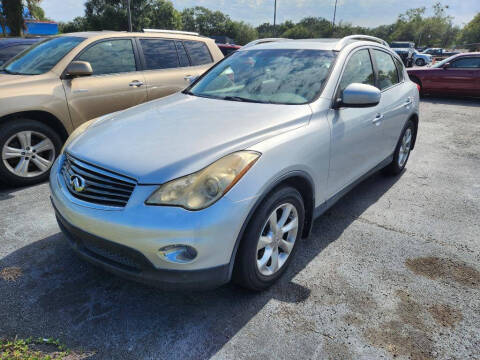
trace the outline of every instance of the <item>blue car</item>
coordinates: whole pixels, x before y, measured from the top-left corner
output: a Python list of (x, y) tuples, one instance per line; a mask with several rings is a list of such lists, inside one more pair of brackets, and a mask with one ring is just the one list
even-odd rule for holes
[(40, 41), (44, 40), (44, 38), (37, 37), (39, 38), (14, 38), (0, 39), (0, 67), (9, 60), (18, 54), (32, 45)]

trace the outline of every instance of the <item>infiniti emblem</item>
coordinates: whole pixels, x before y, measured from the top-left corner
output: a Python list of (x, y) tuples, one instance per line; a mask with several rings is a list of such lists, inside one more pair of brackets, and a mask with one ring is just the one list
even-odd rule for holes
[(78, 175), (72, 175), (70, 178), (70, 183), (72, 187), (75, 192), (79, 193), (85, 190), (86, 186), (86, 184), (85, 179)]

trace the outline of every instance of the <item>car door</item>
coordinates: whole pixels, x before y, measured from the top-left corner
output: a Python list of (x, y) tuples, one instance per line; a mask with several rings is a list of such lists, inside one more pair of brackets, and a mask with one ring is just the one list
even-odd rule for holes
[[(331, 145), (330, 166), (328, 184), (328, 190), (329, 196), (334, 195), (361, 176), (381, 161), (378, 146), (381, 137), (383, 116), (381, 107), (377, 105), (372, 107), (358, 108), (352, 108), (342, 107), (330, 110), (328, 117), (331, 129)], [(368, 48), (363, 48), (351, 54), (346, 63), (336, 91), (336, 98), (341, 98), (343, 90), (351, 83), (359, 83), (375, 85), (375, 77), (372, 62)]]
[(480, 57), (470, 56), (466, 56), (462, 57), (459, 57), (453, 60), (448, 67), (445, 68), (443, 72), (444, 73), (443, 77), (445, 80), (446, 88), (449, 93), (463, 95), (480, 95), (480, 89), (479, 76), (480, 70)]
[(185, 41), (172, 39), (154, 38), (149, 38), (140, 38), (138, 41), (144, 66), (144, 72), (147, 85), (147, 89), (148, 99), (151, 100), (169, 95), (182, 90), (189, 85), (187, 77), (200, 75), (214, 62), (204, 42), (194, 41), (205, 47), (209, 58), (199, 62), (194, 53), (187, 52), (190, 41)]
[(381, 134), (376, 143), (378, 155), (380, 156), (380, 161), (385, 159), (393, 153), (399, 138), (402, 129), (407, 119), (414, 100), (410, 93), (411, 88), (404, 80), (403, 64), (386, 51), (382, 49), (377, 48), (371, 50), (373, 62), (376, 69), (376, 85), (381, 91), (381, 97), (379, 105), (383, 117), (382, 121)]
[(62, 79), (67, 98), (71, 117), (75, 127), (86, 121), (99, 116), (128, 108), (146, 101), (147, 95), (143, 73), (139, 70), (139, 61), (135, 51), (133, 39), (129, 38), (113, 38), (98, 41), (85, 48), (74, 60), (90, 62), (94, 74), (90, 76)]

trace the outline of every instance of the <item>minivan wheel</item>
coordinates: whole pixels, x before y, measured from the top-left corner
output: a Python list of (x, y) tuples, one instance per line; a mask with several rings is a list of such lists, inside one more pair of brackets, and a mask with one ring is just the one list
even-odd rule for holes
[(415, 132), (415, 128), (413, 123), (410, 119), (405, 126), (403, 130), (394, 153), (393, 161), (385, 168), (385, 172), (390, 175), (397, 175), (402, 172), (405, 167), (409, 157), (413, 143)]
[(425, 60), (421, 58), (418, 58), (415, 62), (417, 66), (424, 66), (425, 64)]
[(24, 186), (34, 184), (46, 180), (49, 175), (49, 171), (61, 149), (62, 141), (56, 132), (48, 126), (35, 120), (23, 119), (16, 119), (0, 125), (0, 152), (1, 156), (0, 167), (0, 177), (11, 186)]
[(236, 283), (251, 290), (260, 291), (269, 287), (283, 274), (294, 255), (296, 245), (302, 234), (305, 215), (304, 204), (301, 194), (294, 188), (287, 186), (280, 188), (267, 197), (254, 213), (246, 229), (237, 254), (233, 277)]

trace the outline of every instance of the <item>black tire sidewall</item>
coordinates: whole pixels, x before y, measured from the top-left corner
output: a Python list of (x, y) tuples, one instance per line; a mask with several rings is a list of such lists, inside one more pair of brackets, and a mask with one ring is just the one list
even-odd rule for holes
[[(404, 164), (402, 167), (399, 166), (398, 161), (400, 150), (401, 145), (403, 137), (407, 129), (410, 128), (412, 132), (412, 136), (416, 135), (415, 134), (415, 128), (413, 122), (410, 120), (408, 120), (404, 127), (402, 131), (395, 150), (392, 164), (391, 165), (391, 169), (390, 169), (393, 174), (398, 174), (403, 171), (403, 170), (406, 166), (407, 162), (408, 162), (411, 151), (411, 147)], [(412, 140), (412, 145), (413, 143), (413, 138)]]
[[(253, 290), (263, 290), (269, 287), (279, 279), (287, 269), (295, 254), (298, 243), (302, 236), (305, 215), (304, 202), (300, 193), (294, 187), (286, 186), (276, 190), (269, 195), (256, 210), (245, 230), (238, 252), (234, 270), (234, 279), (236, 283)], [(272, 276), (266, 276), (260, 273), (256, 265), (257, 255), (257, 246), (258, 238), (268, 218), (275, 208), (286, 202), (290, 203), (295, 206), (297, 211), (299, 224), (296, 241), (290, 255), (280, 270)]]
[[(54, 145), (56, 158), (59, 154), (62, 146), (62, 141), (60, 137), (53, 129), (39, 121), (21, 118), (16, 118), (0, 125), (0, 154), (6, 141), (13, 135), (21, 131), (34, 131), (42, 134), (49, 138)], [(22, 178), (10, 172), (6, 167), (0, 158), (0, 176), (4, 182), (12, 186), (25, 186), (35, 184), (43, 181), (47, 179), (49, 175), (49, 171), (48, 171), (41, 175), (30, 178)]]
[(417, 66), (423, 66), (425, 65), (425, 61), (422, 59), (417, 59), (415, 62)]

